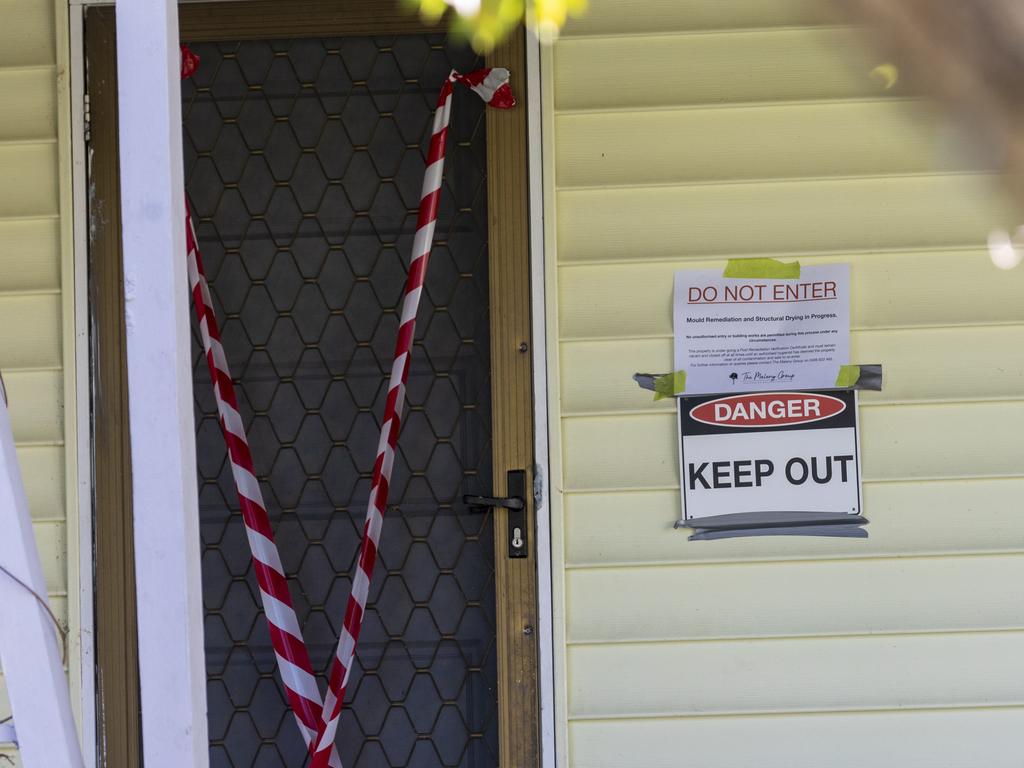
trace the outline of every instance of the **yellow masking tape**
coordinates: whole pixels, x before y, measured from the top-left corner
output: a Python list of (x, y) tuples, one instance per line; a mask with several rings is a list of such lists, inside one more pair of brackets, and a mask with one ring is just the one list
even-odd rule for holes
[(685, 391), (686, 375), (685, 371), (680, 370), (673, 373), (665, 374), (654, 379), (655, 392), (654, 399), (656, 401), (667, 398), (673, 397)]
[(861, 370), (859, 365), (842, 365), (839, 370), (835, 384), (836, 387), (851, 387), (855, 386), (860, 377)]
[(799, 261), (791, 262), (784, 262), (769, 258), (747, 258), (743, 259), (729, 259), (722, 277), (732, 278), (798, 279), (800, 275), (800, 265)]

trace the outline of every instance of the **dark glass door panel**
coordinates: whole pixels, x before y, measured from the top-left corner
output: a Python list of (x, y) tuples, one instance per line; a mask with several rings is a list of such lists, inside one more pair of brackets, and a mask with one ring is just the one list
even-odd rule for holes
[[(397, 325), (397, 311), (411, 244), (434, 103), (448, 69), (480, 66), (474, 55), (439, 36), (229, 42), (193, 45), (202, 65), (183, 89), (185, 172), (202, 252), (257, 469), (316, 672), (324, 672), (335, 647), (359, 544)], [(338, 741), (345, 766), (497, 766), (497, 711), (493, 542), (490, 515), (467, 515), (458, 498), (491, 489), (486, 170), (483, 105), (463, 92), (453, 108), (443, 197), (409, 379), (408, 406), (367, 614)], [(212, 766), (299, 766), (306, 753), (278, 681), (201, 345), (194, 333), (194, 365), (211, 757)]]

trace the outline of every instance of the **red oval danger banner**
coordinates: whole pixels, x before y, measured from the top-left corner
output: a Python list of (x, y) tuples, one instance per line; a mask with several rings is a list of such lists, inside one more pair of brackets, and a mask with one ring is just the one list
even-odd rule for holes
[(690, 410), (690, 418), (708, 425), (735, 428), (760, 428), (792, 425), (820, 421), (845, 411), (846, 405), (842, 400), (825, 394), (794, 392), (766, 392), (729, 396), (707, 401)]

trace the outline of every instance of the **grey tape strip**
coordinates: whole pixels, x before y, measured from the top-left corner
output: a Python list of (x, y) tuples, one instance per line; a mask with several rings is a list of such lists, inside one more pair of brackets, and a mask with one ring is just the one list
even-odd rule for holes
[(675, 523), (675, 528), (690, 528), (695, 532), (687, 539), (692, 541), (753, 536), (794, 535), (867, 538), (869, 534), (859, 527), (869, 522), (865, 517), (846, 513), (769, 511), (712, 516), (691, 520), (680, 520)]
[(881, 364), (868, 364), (860, 366), (860, 375), (854, 389), (880, 391), (882, 388), (882, 368)]
[(642, 389), (653, 391), (655, 390), (654, 379), (662, 374), (640, 373), (635, 373), (632, 378)]
[(800, 526), (855, 525), (867, 524), (868, 520), (862, 516), (843, 513), (827, 512), (764, 511), (718, 515), (688, 520), (684, 519), (676, 522), (675, 528), (688, 527), (714, 530), (786, 527)]
[(688, 537), (688, 541), (713, 540), (731, 538), (761, 536), (813, 536), (851, 538), (868, 538), (868, 532), (857, 525), (827, 525), (825, 526), (797, 526), (765, 528), (710, 530), (700, 528), (694, 529), (694, 533)]

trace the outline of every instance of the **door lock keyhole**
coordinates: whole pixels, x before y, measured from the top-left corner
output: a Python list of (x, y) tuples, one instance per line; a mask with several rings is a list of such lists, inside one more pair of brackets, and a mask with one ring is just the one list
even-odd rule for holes
[(494, 509), (504, 510), (507, 549), (509, 558), (529, 558), (526, 536), (528, 519), (526, 500), (526, 473), (522, 470), (510, 470), (507, 474), (507, 497), (501, 497), (470, 495), (463, 496), (463, 503), (469, 506), (471, 512), (484, 512)]

